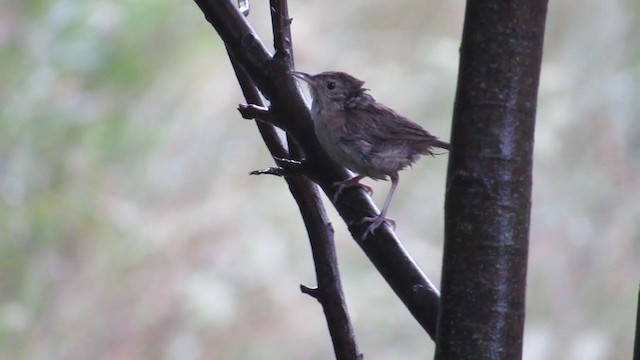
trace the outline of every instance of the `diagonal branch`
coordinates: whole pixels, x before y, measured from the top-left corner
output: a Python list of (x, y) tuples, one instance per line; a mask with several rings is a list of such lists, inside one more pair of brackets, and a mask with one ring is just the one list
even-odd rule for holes
[[(271, 111), (284, 122), (289, 134), (300, 147), (310, 170), (308, 176), (321, 187), (328, 197), (332, 199), (336, 189), (334, 183), (348, 179), (348, 172), (333, 161), (320, 145), (311, 125), (310, 114), (294, 80), (288, 73), (287, 60), (280, 57), (272, 58), (249, 24), (229, 0), (195, 0), (207, 19), (211, 23), (225, 43), (230, 53), (247, 72), (260, 91), (271, 102)], [(376, 215), (378, 211), (364, 191), (354, 190), (343, 193), (335, 205), (338, 212), (348, 226), (351, 233), (367, 256), (424, 329), (435, 339), (436, 325), (439, 303), (439, 292), (414, 262), (389, 227), (382, 227), (364, 241), (360, 241), (367, 225), (360, 222), (364, 217)]]

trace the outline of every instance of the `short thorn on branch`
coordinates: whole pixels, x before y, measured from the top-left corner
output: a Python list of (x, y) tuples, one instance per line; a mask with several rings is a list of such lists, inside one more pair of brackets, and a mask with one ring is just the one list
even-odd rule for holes
[(246, 119), (266, 118), (271, 117), (271, 112), (267, 107), (251, 104), (239, 104), (238, 110), (243, 118)]
[(300, 287), (301, 292), (310, 296), (316, 299), (317, 300), (319, 300), (320, 292), (320, 291), (317, 287), (315, 288), (310, 288), (306, 286), (301, 284)]
[(300, 174), (304, 174), (307, 168), (305, 160), (297, 160), (281, 158), (273, 156), (278, 166), (262, 169), (251, 171), (249, 175), (273, 175), (281, 177), (291, 175)]
[(271, 110), (266, 107), (253, 104), (239, 104), (238, 110), (243, 118), (251, 120), (251, 119), (265, 123), (270, 124), (279, 128), (284, 129), (282, 121), (280, 121), (279, 117), (275, 116)]
[(262, 169), (254, 170), (249, 173), (249, 175), (274, 175), (280, 177), (286, 176), (285, 175), (285, 170), (281, 167), (275, 166), (277, 167), (270, 167)]

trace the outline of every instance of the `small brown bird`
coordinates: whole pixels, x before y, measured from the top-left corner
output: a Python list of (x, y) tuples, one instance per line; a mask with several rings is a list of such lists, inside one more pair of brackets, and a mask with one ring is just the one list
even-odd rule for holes
[(381, 212), (378, 216), (364, 218), (362, 222), (372, 222), (363, 235), (363, 239), (386, 221), (395, 227), (395, 221), (385, 217), (399, 179), (399, 171), (412, 164), (422, 155), (435, 155), (434, 148), (449, 149), (449, 144), (440, 140), (417, 124), (400, 115), (393, 110), (375, 101), (363, 86), (364, 82), (344, 72), (326, 72), (315, 75), (311, 75), (301, 72), (290, 72), (293, 76), (306, 82), (309, 86), (313, 98), (311, 113), (315, 131), (320, 142), (332, 159), (353, 172), (357, 175), (343, 182), (336, 183), (337, 189), (333, 199), (334, 204), (340, 194), (346, 187), (359, 186), (371, 194), (372, 188), (358, 182), (366, 176), (376, 180), (385, 180), (390, 177), (392, 184)]

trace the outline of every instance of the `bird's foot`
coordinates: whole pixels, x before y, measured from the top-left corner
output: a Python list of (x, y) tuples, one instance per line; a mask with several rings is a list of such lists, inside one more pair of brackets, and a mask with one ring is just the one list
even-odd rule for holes
[(365, 190), (370, 197), (373, 193), (373, 189), (369, 186), (359, 182), (364, 176), (357, 176), (355, 177), (341, 182), (337, 182), (332, 185), (337, 188), (332, 198), (332, 202), (335, 204), (344, 189), (351, 187), (357, 186)]
[(364, 217), (360, 223), (366, 223), (370, 222), (371, 223), (364, 232), (362, 236), (361, 241), (365, 240), (369, 234), (373, 234), (377, 228), (381, 226), (384, 222), (391, 226), (394, 231), (396, 227), (396, 221), (391, 218), (387, 218), (382, 214), (379, 215), (370, 217)]

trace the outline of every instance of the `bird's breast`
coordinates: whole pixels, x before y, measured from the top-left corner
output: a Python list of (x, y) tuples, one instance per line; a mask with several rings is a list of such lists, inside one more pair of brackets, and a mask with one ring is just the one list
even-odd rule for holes
[(343, 122), (341, 124), (340, 119), (324, 119), (320, 118), (314, 121), (314, 128), (319, 141), (323, 147), (334, 161), (354, 172), (358, 174), (365, 175), (375, 179), (382, 179), (386, 178), (386, 174), (379, 171), (371, 162), (371, 156), (369, 155), (373, 149), (370, 143), (357, 139), (357, 134), (349, 134)]
[(339, 129), (333, 128), (331, 126), (331, 120), (323, 118), (322, 114), (318, 114), (318, 118), (315, 119), (314, 124), (314, 128), (319, 141), (325, 150), (336, 160), (335, 157), (335, 148), (338, 144), (339, 136)]

